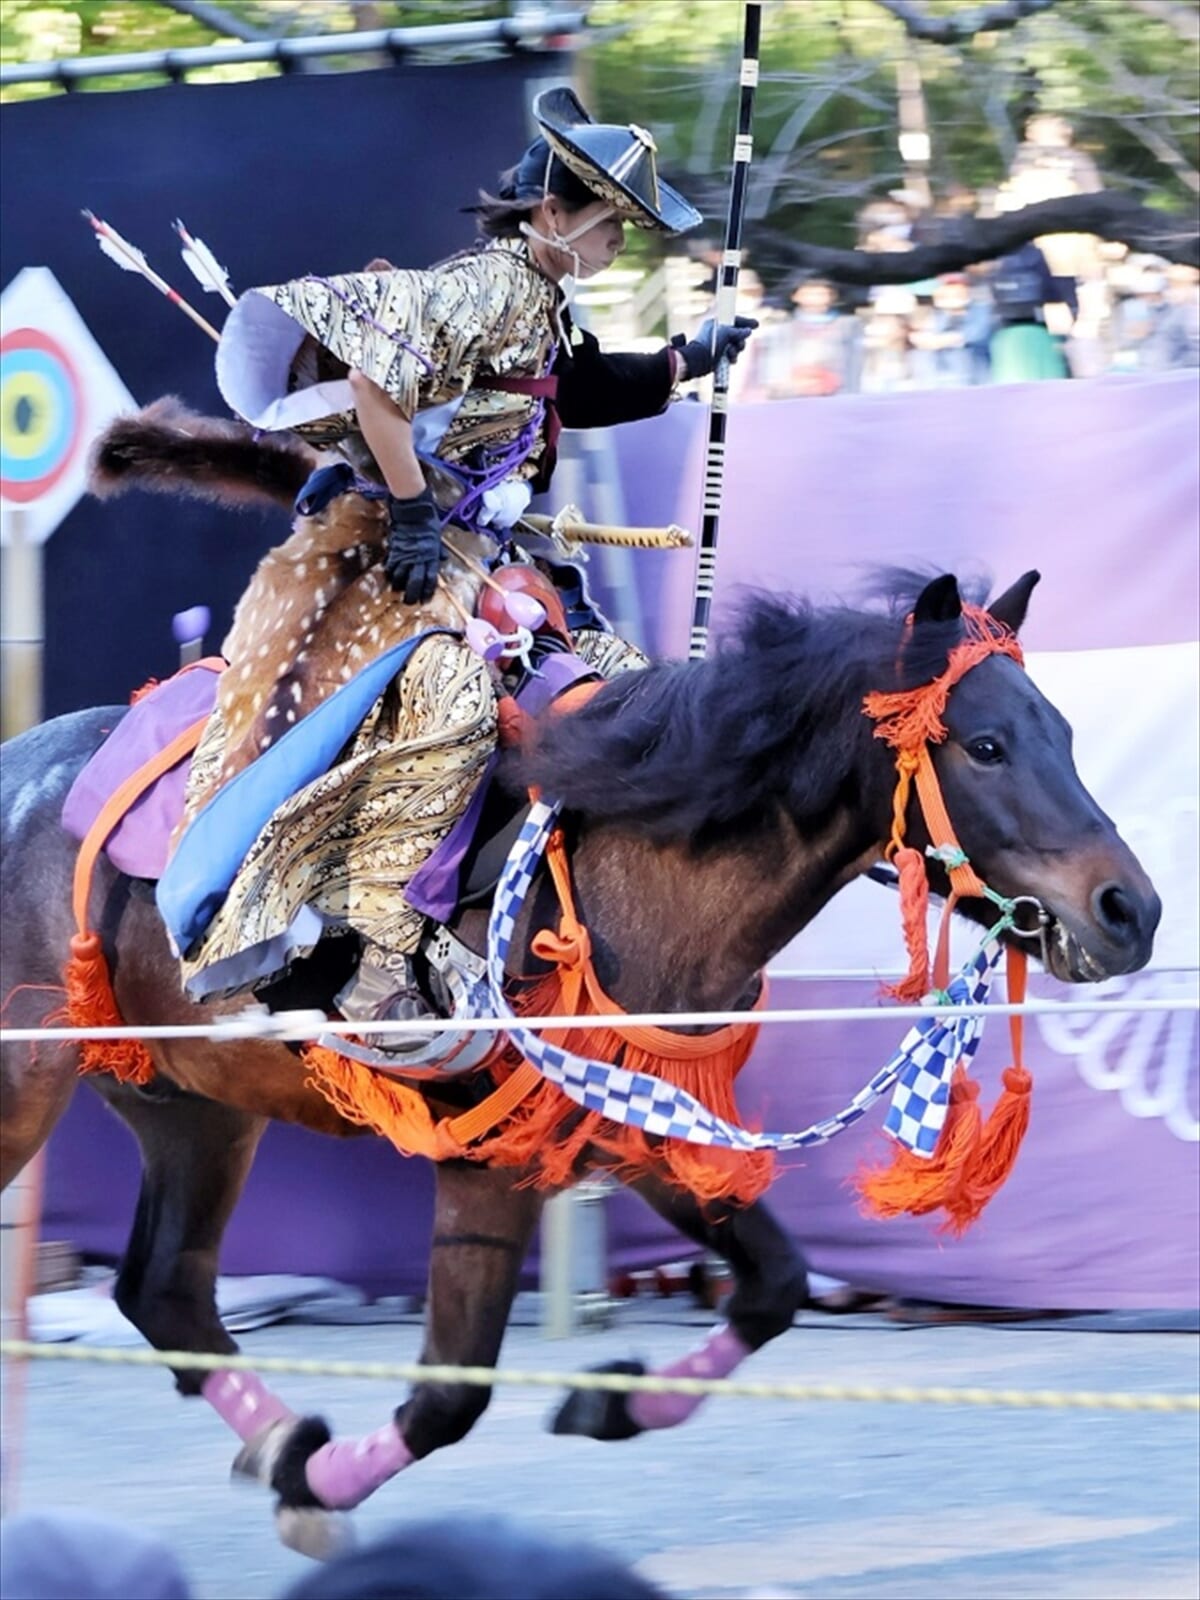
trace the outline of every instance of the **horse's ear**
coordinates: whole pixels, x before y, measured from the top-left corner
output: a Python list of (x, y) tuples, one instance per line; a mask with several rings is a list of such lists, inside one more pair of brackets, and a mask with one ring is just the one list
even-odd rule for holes
[(962, 604), (956, 576), (947, 574), (931, 580), (918, 597), (913, 608), (912, 617), (914, 628), (926, 623), (954, 621), (961, 616)]
[(1025, 620), (1030, 597), (1041, 576), (1037, 570), (1029, 570), (1007, 590), (988, 605), (988, 612), (993, 618), (1007, 626), (1014, 634), (1018, 633)]

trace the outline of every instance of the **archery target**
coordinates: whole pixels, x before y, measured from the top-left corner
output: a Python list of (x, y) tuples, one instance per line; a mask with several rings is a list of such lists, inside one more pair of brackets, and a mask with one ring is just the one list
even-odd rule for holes
[(39, 500), (59, 481), (75, 459), (84, 437), (84, 409), (82, 385), (71, 360), (58, 342), (41, 330), (22, 326), (0, 337), (0, 497), (20, 505)]

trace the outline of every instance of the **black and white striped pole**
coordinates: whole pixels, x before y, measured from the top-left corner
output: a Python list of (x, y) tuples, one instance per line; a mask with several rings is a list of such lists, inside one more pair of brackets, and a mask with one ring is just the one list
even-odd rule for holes
[[(752, 125), (755, 94), (759, 78), (759, 56), (762, 0), (749, 0), (745, 5), (743, 50), (739, 77), (740, 93), (729, 205), (716, 296), (715, 325), (734, 323), (741, 256), (741, 241), (750, 164), (753, 150)], [(723, 488), (730, 363), (725, 358), (717, 364), (714, 375), (704, 467), (701, 535), (695, 584), (689, 659), (703, 659), (707, 651), (711, 606), (715, 588), (717, 544)]]

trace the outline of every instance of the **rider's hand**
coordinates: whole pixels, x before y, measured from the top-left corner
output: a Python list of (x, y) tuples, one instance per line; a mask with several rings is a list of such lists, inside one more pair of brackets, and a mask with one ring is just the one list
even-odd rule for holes
[(752, 332), (758, 325), (757, 319), (737, 315), (734, 324), (716, 324), (711, 317), (703, 323), (695, 339), (687, 342), (685, 335), (676, 335), (671, 341), (671, 346), (678, 350), (684, 361), (688, 380), (708, 376), (722, 359), (727, 359), (731, 365), (736, 361)]
[(385, 568), (393, 589), (403, 592), (405, 602), (411, 605), (428, 602), (433, 596), (437, 585), (438, 571), (443, 555), (439, 516), (431, 493), (426, 489), (410, 499), (399, 499), (389, 494), (388, 505), (391, 528), (388, 539)]

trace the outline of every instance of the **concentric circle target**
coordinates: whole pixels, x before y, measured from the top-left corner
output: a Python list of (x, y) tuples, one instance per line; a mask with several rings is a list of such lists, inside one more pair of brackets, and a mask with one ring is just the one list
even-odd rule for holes
[(83, 438), (83, 406), (81, 382), (67, 353), (54, 339), (38, 329), (19, 328), (0, 338), (0, 497), (19, 504), (36, 501), (55, 485), (74, 460)]

